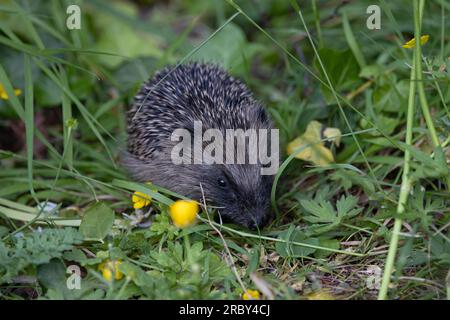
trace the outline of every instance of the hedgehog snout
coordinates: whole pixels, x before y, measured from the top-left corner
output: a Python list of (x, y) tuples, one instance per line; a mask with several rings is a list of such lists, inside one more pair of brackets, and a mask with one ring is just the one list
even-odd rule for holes
[(232, 222), (243, 226), (253, 230), (261, 229), (265, 227), (272, 219), (271, 213), (266, 210), (259, 209), (255, 209), (250, 211), (244, 210), (242, 209), (237, 211), (229, 210), (225, 209), (220, 210), (221, 216), (224, 222)]
[(250, 219), (247, 226), (249, 229), (254, 230), (261, 229), (266, 226), (271, 219), (271, 214), (266, 210), (259, 210), (253, 213), (250, 213)]

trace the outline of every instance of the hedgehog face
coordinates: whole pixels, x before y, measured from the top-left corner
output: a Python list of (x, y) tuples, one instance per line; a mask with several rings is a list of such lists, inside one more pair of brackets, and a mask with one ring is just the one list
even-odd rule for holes
[(262, 228), (271, 220), (270, 203), (270, 194), (274, 176), (260, 175), (260, 165), (227, 165), (225, 166), (212, 166), (209, 171), (205, 182), (205, 195), (214, 205), (218, 207), (218, 212), (221, 219), (226, 222), (232, 222), (253, 229)]

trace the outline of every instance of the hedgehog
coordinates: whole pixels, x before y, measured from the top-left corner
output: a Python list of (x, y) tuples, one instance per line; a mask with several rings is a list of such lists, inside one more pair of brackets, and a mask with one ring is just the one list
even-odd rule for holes
[[(270, 130), (274, 128), (273, 124), (262, 104), (256, 100), (245, 84), (238, 79), (230, 75), (218, 65), (199, 62), (191, 62), (164, 68), (143, 84), (136, 95), (127, 115), (127, 150), (123, 156), (123, 164), (133, 179), (142, 182), (148, 182), (198, 201), (206, 201), (215, 208), (220, 222), (231, 222), (251, 229), (262, 228), (273, 219), (270, 207), (270, 195), (273, 182), (273, 174), (261, 175), (261, 168), (265, 165), (259, 161), (255, 163), (174, 163), (171, 157), (172, 150), (178, 142), (173, 140), (173, 132), (181, 128), (194, 135), (194, 122), (201, 122), (203, 132), (209, 129), (216, 129), (224, 133), (229, 129), (256, 130), (263, 129)], [(250, 156), (248, 150), (246, 159)]]

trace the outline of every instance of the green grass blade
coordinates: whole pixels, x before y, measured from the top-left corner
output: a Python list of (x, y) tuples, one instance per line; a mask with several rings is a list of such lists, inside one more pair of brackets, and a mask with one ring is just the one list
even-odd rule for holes
[(348, 19), (347, 13), (344, 11), (342, 15), (342, 20), (344, 32), (347, 42), (361, 69), (362, 68), (367, 64), (360, 48), (357, 41), (356, 40), (349, 22)]
[(25, 54), (24, 57), (25, 88), (24, 94), (25, 102), (25, 120), (24, 118), (26, 133), (27, 162), (28, 180), (30, 192), (38, 205), (39, 201), (36, 195), (33, 184), (33, 157), (34, 135), (34, 92), (32, 78), (30, 61), (30, 57)]

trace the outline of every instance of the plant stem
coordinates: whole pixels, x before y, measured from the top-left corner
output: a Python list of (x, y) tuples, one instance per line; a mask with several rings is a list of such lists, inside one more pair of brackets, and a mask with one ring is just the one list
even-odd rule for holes
[(362, 257), (366, 256), (366, 253), (360, 253), (343, 250), (329, 248), (327, 247), (319, 246), (301, 242), (286, 240), (278, 238), (270, 237), (257, 234), (253, 234), (237, 230), (215, 222), (199, 217), (199, 220), (204, 221), (202, 222), (209, 223), (217, 232), (216, 228), (219, 227), (222, 229), (234, 234), (249, 238), (253, 238), (261, 240), (265, 240), (275, 242), (284, 243), (298, 246), (331, 252), (347, 255), (354, 256)]
[[(417, 88), (419, 96), (420, 103), (423, 115), (433, 143), (436, 149), (437, 148), (441, 147), (440, 143), (432, 118), (427, 100), (423, 83), (422, 62), (422, 54), (420, 41), (421, 31), (421, 25), (424, 2), (424, 0), (414, 0), (414, 27), (416, 43), (415, 50), (415, 63)], [(446, 182), (448, 190), (450, 188), (450, 177), (447, 177)]]
[[(380, 300), (386, 300), (387, 292), (393, 270), (394, 262), (398, 245), (399, 235), (402, 223), (402, 218), (396, 218), (394, 224), (391, 237), (388, 254), (386, 260), (384, 272), (378, 298)], [(409, 191), (411, 187), (411, 182), (409, 178), (410, 160), (411, 158), (409, 149), (405, 149), (404, 156), (404, 161), (402, 179), (399, 200), (397, 207), (397, 214), (401, 214), (404, 212), (406, 203), (408, 198)], [(415, 85), (415, 64), (413, 61), (410, 77), (410, 81), (407, 116), (407, 123), (405, 143), (411, 146), (412, 138), (413, 119), (414, 111)]]
[[(385, 300), (386, 298), (391, 276), (393, 271), (394, 263), (398, 246), (399, 236), (399, 232), (401, 231), (402, 219), (397, 217), (395, 220), (393, 228), (387, 257), (381, 285), (378, 297), (379, 300)], [(405, 144), (412, 145), (412, 138), (414, 114), (414, 107), (416, 87), (416, 61), (415, 56), (417, 53), (416, 51), (413, 56), (413, 61), (410, 76), (410, 81), (408, 101), (406, 131)], [(411, 186), (411, 181), (409, 176), (411, 155), (409, 149), (405, 149), (404, 156), (404, 161), (402, 177), (402, 181), (397, 209), (397, 214), (400, 215), (405, 211), (405, 206), (407, 202), (409, 193)]]
[(440, 146), (439, 140), (437, 136), (436, 130), (433, 123), (426, 97), (423, 83), (422, 70), (422, 56), (420, 40), (420, 22), (419, 5), (418, 0), (414, 0), (414, 24), (416, 44), (415, 47), (415, 65), (417, 85), (418, 92), (423, 114), (429, 131), (433, 142), (435, 146)]
[(114, 299), (114, 300), (118, 300), (121, 299), (122, 296), (126, 288), (130, 282), (131, 280), (131, 278), (127, 276), (124, 283), (123, 284), (120, 289), (118, 293)]
[(185, 252), (186, 256), (185, 256), (188, 262), (190, 269), (192, 266), (193, 262), (192, 260), (191, 249), (189, 237), (189, 236), (190, 235), (185, 233), (183, 236), (185, 247)]

